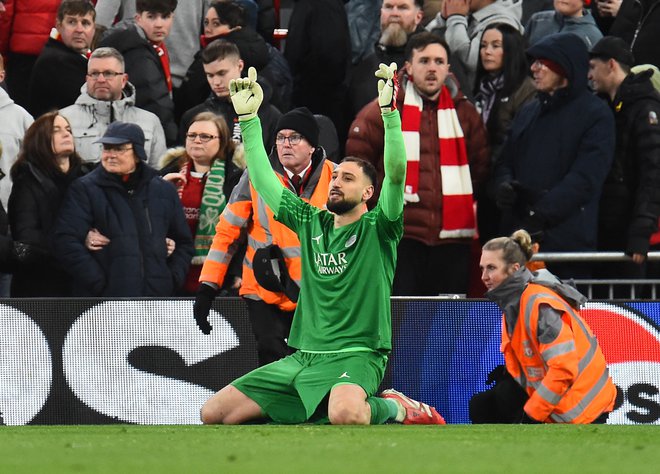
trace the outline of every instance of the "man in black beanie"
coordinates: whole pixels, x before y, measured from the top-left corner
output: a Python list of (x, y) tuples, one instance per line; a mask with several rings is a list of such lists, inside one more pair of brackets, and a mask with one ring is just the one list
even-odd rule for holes
[[(293, 352), (286, 344), (296, 304), (301, 274), (299, 242), (295, 233), (273, 218), (273, 214), (251, 185), (246, 171), (233, 191), (229, 202), (219, 220), (214, 240), (201, 272), (200, 285), (194, 306), (194, 314), (200, 328), (206, 335), (212, 330), (207, 318), (213, 300), (223, 286), (240, 287), (239, 293), (246, 301), (253, 331), (257, 344), (259, 366), (265, 365)], [(276, 129), (275, 145), (269, 157), (272, 166), (282, 183), (306, 201), (320, 208), (325, 205), (332, 173), (336, 165), (325, 158), (324, 150), (319, 146), (319, 127), (312, 113), (305, 106), (291, 110), (279, 118)], [(247, 247), (243, 264), (242, 278), (225, 281), (229, 264), (247, 234)]]

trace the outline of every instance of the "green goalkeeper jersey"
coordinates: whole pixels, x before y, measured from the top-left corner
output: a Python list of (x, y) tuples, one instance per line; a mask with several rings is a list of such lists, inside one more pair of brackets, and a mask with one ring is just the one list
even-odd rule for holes
[(384, 162), (386, 173), (378, 203), (374, 209), (362, 215), (358, 221), (335, 229), (333, 214), (307, 204), (282, 185), (272, 170), (262, 142), (260, 122), (257, 116), (241, 123), (250, 178), (256, 190), (274, 212), (275, 218), (296, 232), (300, 240), (302, 266), (301, 289), (288, 343), (293, 347), (308, 352), (333, 352), (357, 350), (391, 351), (391, 315), (390, 298), (396, 263), (397, 246), (403, 234), (403, 192), (406, 162), (399, 112), (394, 111), (383, 115), (385, 134)]
[(306, 204), (287, 189), (282, 196), (282, 201), (276, 218), (297, 233), (300, 241), (302, 266), (301, 290), (288, 342), (291, 346), (304, 351), (335, 351), (364, 348), (389, 351), (391, 347), (391, 320), (390, 297), (396, 262), (397, 245), (403, 233), (402, 215), (392, 222), (383, 214), (380, 204), (352, 224), (335, 228), (333, 214)]

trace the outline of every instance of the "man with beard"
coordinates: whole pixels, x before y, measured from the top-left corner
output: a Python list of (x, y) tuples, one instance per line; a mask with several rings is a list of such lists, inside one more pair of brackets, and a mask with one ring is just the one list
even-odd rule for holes
[[(403, 131), (406, 141), (407, 167), (404, 222), (404, 234), (398, 249), (398, 258), (393, 291), (395, 295), (436, 296), (441, 293), (463, 294), (467, 293), (472, 239), (475, 234), (473, 198), (487, 178), (489, 163), (489, 150), (486, 131), (480, 116), (473, 105), (462, 94), (449, 74), (450, 59), (447, 45), (441, 37), (428, 32), (413, 35), (407, 46), (405, 72), (401, 75), (402, 87), (396, 100), (402, 113)], [(378, 101), (372, 101), (359, 114), (351, 126), (346, 147), (347, 154), (365, 159), (374, 165), (381, 177), (385, 172), (383, 130)]]
[[(251, 184), (247, 170), (233, 191), (228, 204), (219, 219), (211, 249), (204, 263), (200, 277), (201, 282), (194, 306), (195, 316), (199, 321), (206, 321), (213, 300), (223, 286), (240, 287), (239, 294), (244, 298), (257, 344), (259, 365), (265, 365), (292, 353), (287, 344), (301, 278), (300, 244), (294, 232), (275, 220), (273, 214)], [(269, 160), (283, 185), (307, 202), (319, 208), (325, 204), (332, 174), (335, 165), (325, 158), (324, 150), (319, 146), (319, 127), (312, 113), (304, 107), (295, 109), (280, 117), (275, 128), (275, 145)], [(232, 259), (242, 247), (247, 235), (247, 248), (243, 263), (242, 279), (232, 275), (241, 275), (240, 270), (235, 271)], [(268, 278), (273, 268), (261, 265), (264, 261), (270, 265), (271, 257), (285, 265), (281, 278)], [(210, 331), (210, 327), (202, 323), (202, 331)], [(225, 93), (229, 99), (229, 82)], [(244, 142), (246, 153), (248, 142)], [(238, 73), (233, 80), (241, 77)], [(260, 144), (264, 142), (260, 134)]]
[(377, 79), (373, 73), (381, 62), (387, 64), (395, 62), (399, 69), (403, 66), (405, 49), (409, 36), (418, 31), (423, 31), (420, 25), (423, 15), (422, 9), (423, 5), (423, 0), (383, 0), (380, 17), (380, 38), (375, 46), (375, 51), (364, 58), (353, 68), (349, 85), (347, 106), (348, 122), (349, 124), (361, 109), (376, 97)]
[(298, 234), (304, 277), (301, 281), (299, 304), (296, 310), (289, 343), (298, 350), (290, 356), (255, 370), (236, 380), (211, 397), (200, 410), (203, 423), (237, 424), (261, 418), (289, 424), (326, 420), (333, 424), (380, 424), (390, 420), (406, 423), (444, 424), (444, 420), (432, 407), (412, 400), (393, 390), (384, 391), (379, 398), (374, 396), (383, 378), (391, 345), (390, 291), (396, 256), (396, 247), (403, 230), (403, 188), (405, 180), (405, 151), (399, 115), (394, 108), (395, 64), (379, 68), (379, 98), (385, 129), (387, 171), (380, 199), (374, 210), (367, 211), (366, 202), (373, 194), (376, 183), (376, 172), (368, 162), (348, 157), (333, 171), (327, 203), (328, 210), (319, 209), (305, 202), (284, 186), (269, 164), (261, 138), (260, 122), (256, 114), (263, 94), (256, 80), (256, 71), (251, 67), (248, 78), (231, 81), (232, 102), (241, 122), (250, 177), (260, 196), (275, 213), (276, 219)]

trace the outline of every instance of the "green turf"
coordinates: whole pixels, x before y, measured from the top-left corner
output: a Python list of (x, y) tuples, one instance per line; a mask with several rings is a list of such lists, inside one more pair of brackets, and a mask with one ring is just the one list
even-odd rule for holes
[(74, 473), (78, 472), (121, 473), (133, 472), (143, 474), (170, 472), (311, 473), (377, 473), (470, 472), (535, 473), (660, 472), (660, 426), (607, 426), (455, 425), (442, 427), (426, 426), (410, 427), (395, 425), (365, 427), (303, 426), (240, 426), (234, 427), (105, 425), (101, 426), (44, 426), (0, 427), (0, 473)]

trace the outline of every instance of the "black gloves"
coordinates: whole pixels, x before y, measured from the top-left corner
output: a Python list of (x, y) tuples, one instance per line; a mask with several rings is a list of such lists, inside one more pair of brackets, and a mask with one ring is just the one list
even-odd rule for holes
[(522, 419), (521, 417), (520, 423), (523, 424), (539, 424), (543, 423), (531, 417), (523, 410)]
[(512, 181), (510, 182), (504, 182), (500, 184), (496, 192), (495, 198), (497, 207), (501, 210), (509, 209), (514, 206), (518, 198), (518, 190), (520, 186), (517, 181)]
[(486, 385), (490, 385), (494, 383), (497, 383), (503, 380), (511, 377), (507, 370), (505, 365), (498, 365), (490, 371), (487, 377)]
[(32, 265), (38, 263), (43, 259), (49, 256), (47, 252), (37, 245), (30, 244), (18, 241), (14, 241), (13, 244), (11, 257), (18, 265)]
[(212, 286), (204, 283), (200, 283), (195, 299), (193, 310), (195, 320), (202, 333), (207, 335), (211, 333), (212, 327), (208, 321), (208, 317), (212, 303), (219, 291)]
[(540, 241), (544, 231), (546, 227), (546, 221), (541, 214), (531, 208), (527, 213), (523, 222), (523, 228), (533, 237), (533, 241)]

